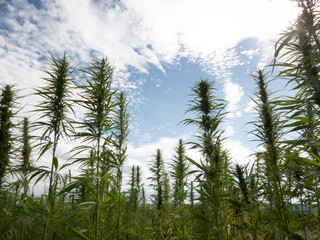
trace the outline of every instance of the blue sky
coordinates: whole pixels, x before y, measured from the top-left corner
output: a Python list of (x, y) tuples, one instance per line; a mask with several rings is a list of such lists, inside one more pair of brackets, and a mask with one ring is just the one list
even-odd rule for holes
[[(185, 113), (189, 99), (190, 89), (200, 78), (214, 80), (218, 97), (226, 101), (228, 113), (223, 124), (227, 138), (225, 145), (234, 161), (245, 163), (250, 160), (249, 156), (254, 150), (257, 144), (252, 142), (253, 137), (246, 133), (251, 129), (244, 124), (254, 118), (252, 98), (255, 86), (250, 75), (271, 61), (274, 49), (274, 44), (279, 35), (295, 18), (297, 10), (293, 3), (287, 0), (232, 0), (228, 1), (212, 0), (123, 0), (114, 1), (108, 0), (45, 0), (41, 1), (31, 0), (0, 0), (0, 82), (14, 84), (25, 93), (31, 93), (33, 87), (41, 86), (44, 75), (43, 70), (48, 62), (48, 55), (61, 56), (65, 50), (70, 60), (79, 67), (85, 67), (91, 61), (98, 57), (107, 56), (115, 69), (114, 76), (115, 85), (127, 91), (130, 100), (131, 130), (128, 146), (128, 160), (124, 168), (127, 175), (132, 164), (141, 166), (145, 179), (149, 176), (148, 165), (157, 148), (163, 149), (165, 162), (169, 163), (179, 138), (192, 142), (195, 128), (178, 125), (186, 117)], [(23, 102), (28, 104), (24, 111), (32, 108), (32, 98), (25, 98)], [(282, 89), (286, 83), (279, 81), (273, 84), (275, 89)], [(70, 148), (71, 143), (66, 143), (60, 147), (61, 153)], [(191, 157), (198, 158), (197, 153), (190, 151)], [(49, 164), (44, 160), (40, 160), (41, 164)]]

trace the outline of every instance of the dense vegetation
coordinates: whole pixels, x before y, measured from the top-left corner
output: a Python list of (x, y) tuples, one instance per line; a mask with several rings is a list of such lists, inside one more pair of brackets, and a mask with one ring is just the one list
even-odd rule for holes
[[(0, 103), (0, 239), (216, 239), (320, 239), (320, 219), (318, 211), (320, 206), (320, 143), (318, 137), (320, 109), (320, 41), (319, 3), (315, 0), (296, 0), (300, 10), (300, 15), (292, 27), (282, 34), (275, 47), (274, 61), (267, 67), (281, 69), (275, 79), (284, 79), (292, 88), (295, 95), (273, 99), (268, 86), (268, 74), (259, 69), (252, 77), (258, 87), (253, 98), (257, 118), (251, 121), (252, 133), (260, 145), (255, 154), (255, 162), (251, 165), (240, 165), (231, 160), (225, 147), (221, 124), (225, 115), (225, 102), (215, 97), (215, 87), (213, 82), (200, 79), (191, 89), (190, 99), (186, 112), (193, 117), (182, 120), (182, 125), (195, 125), (198, 130), (193, 142), (187, 145), (201, 152), (201, 159), (192, 159), (187, 156), (186, 146), (182, 139), (176, 145), (169, 172), (165, 170), (162, 150), (158, 149), (150, 160), (150, 166), (153, 195), (148, 197), (141, 179), (142, 173), (139, 166), (132, 166), (129, 190), (124, 190), (122, 169), (127, 157), (127, 137), (129, 133), (129, 115), (127, 109), (126, 93), (115, 89), (112, 85), (113, 69), (106, 58), (98, 59), (85, 69), (76, 69), (65, 56), (51, 58), (51, 64), (46, 72), (45, 85), (34, 90), (40, 101), (34, 110), (39, 117), (34, 123), (24, 116), (21, 122), (14, 121), (20, 116), (17, 107), (18, 95), (13, 85), (2, 85)], [(80, 143), (69, 153), (70, 157), (66, 164), (62, 164), (61, 153), (56, 152), (62, 140)], [(40, 196), (34, 196), (30, 187), (42, 181), (48, 182), (48, 189)], [(72, 165), (80, 167), (80, 174), (63, 174), (63, 169)], [(35, 158), (50, 161), (50, 167), (36, 165)], [(80, 71), (84, 79), (75, 81), (74, 74)]]

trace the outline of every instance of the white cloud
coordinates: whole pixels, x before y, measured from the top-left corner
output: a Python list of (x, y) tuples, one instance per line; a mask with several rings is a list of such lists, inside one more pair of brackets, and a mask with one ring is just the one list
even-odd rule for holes
[(243, 88), (238, 84), (227, 79), (224, 83), (224, 87), (223, 90), (225, 94), (225, 99), (227, 102), (227, 109), (226, 109), (228, 113), (227, 115), (229, 118), (238, 117), (239, 117), (243, 114), (239, 111), (239, 107), (238, 105), (241, 99), (244, 94)]
[(39, 9), (35, 8), (33, 4), (21, 0), (19, 1), (11, 2), (7, 4), (7, 11), (1, 13), (1, 20), (5, 27), (0, 29), (0, 47), (2, 50), (0, 54), (0, 70), (2, 74), (1, 82), (12, 83), (18, 83), (19, 88), (25, 89), (24, 92), (30, 93), (32, 88), (43, 84), (41, 80), (44, 76), (42, 69), (49, 67), (44, 62), (48, 62), (47, 57), (51, 55), (60, 56), (66, 51), (68, 56), (77, 67), (83, 67), (97, 57), (108, 56), (115, 67), (114, 81), (117, 86), (128, 91), (131, 98), (135, 99), (135, 104), (138, 105), (143, 101), (140, 88), (143, 82), (130, 79), (131, 75), (127, 70), (127, 66), (133, 66), (141, 71), (146, 71), (145, 67), (150, 61), (144, 55), (138, 54), (134, 51), (130, 44), (130, 39), (137, 39), (129, 36), (130, 32), (135, 33), (132, 28), (135, 17), (131, 18), (126, 12), (118, 8), (104, 9), (100, 9), (90, 1), (58, 1), (54, 2), (50, 1), (45, 1), (41, 3), (44, 7)]
[[(139, 23), (142, 30), (140, 35), (146, 42), (152, 46), (152, 50), (159, 58), (163, 62), (171, 63), (180, 56), (184, 56), (202, 61), (205, 66), (219, 66), (227, 69), (229, 64), (234, 64), (235, 58), (226, 58), (231, 49), (238, 43), (246, 38), (251, 37), (256, 38), (263, 41), (272, 39), (288, 25), (288, 21), (292, 19), (296, 14), (293, 7), (294, 3), (286, 0), (272, 1), (266, 0), (222, 1), (202, 0), (198, 1), (190, 0), (178, 0), (174, 1), (166, 0), (162, 1), (152, 0), (124, 0), (123, 2), (127, 9), (135, 15), (139, 17)], [(214, 64), (208, 64), (212, 61)], [(272, 44), (268, 41), (268, 45)]]
[(232, 75), (231, 69), (236, 66), (244, 64), (240, 61), (240, 60), (234, 48), (230, 49), (220, 49), (216, 50), (212, 53), (207, 53), (206, 55), (202, 54), (202, 57), (193, 59), (194, 62), (199, 62), (207, 73), (216, 77), (218, 80), (223, 82), (231, 79)]
[[(75, 64), (82, 66), (98, 56), (108, 56), (116, 68), (115, 79), (119, 86), (129, 91), (137, 104), (141, 104), (145, 100), (141, 96), (141, 82), (136, 83), (129, 73), (128, 67), (131, 66), (147, 74), (149, 64), (153, 64), (163, 71), (163, 63), (173, 64), (181, 57), (186, 57), (201, 64), (211, 74), (215, 75), (219, 79), (231, 79), (230, 68), (242, 64), (233, 48), (238, 43), (248, 37), (254, 37), (262, 41), (267, 39), (271, 39), (285, 27), (295, 14), (292, 2), (285, 0), (270, 1), (266, 0), (222, 1), (202, 0), (198, 1), (190, 0), (163, 1), (151, 0), (124, 0), (116, 3), (112, 1), (70, 0), (45, 1), (41, 2), (42, 7), (38, 9), (32, 4), (24, 0), (7, 3), (7, 8), (1, 18), (4, 27), (0, 29), (0, 70), (2, 74), (1, 82), (15, 83), (19, 82), (19, 87), (28, 89), (38, 85), (43, 74), (40, 70), (46, 67), (43, 63), (43, 57), (47, 57), (52, 54), (60, 56), (65, 50)], [(269, 41), (266, 46), (271, 46)]]
[(234, 163), (236, 162), (240, 164), (246, 164), (250, 162), (252, 163), (253, 157), (251, 156), (253, 152), (249, 148), (244, 146), (242, 142), (238, 140), (226, 139), (224, 142), (226, 148), (229, 152), (229, 155)]
[(124, 4), (128, 10), (139, 16), (141, 26), (146, 30), (145, 34), (157, 53), (164, 56), (169, 61), (175, 58), (177, 51), (188, 52), (190, 55), (211, 53), (218, 49), (226, 49), (234, 47), (238, 42), (247, 37), (256, 37), (260, 39), (267, 39), (272, 37), (286, 26), (288, 19), (292, 18), (293, 13), (292, 8), (293, 3), (284, 0), (280, 1), (272, 1), (266, 0), (222, 1), (202, 0), (198, 1), (188, 0), (178, 0), (174, 1), (166, 0), (162, 1), (152, 0), (123, 0)]
[(253, 56), (255, 56), (259, 54), (260, 50), (259, 48), (254, 50), (253, 49), (249, 50), (242, 51), (241, 54), (245, 55), (249, 58), (248, 59), (252, 60)]
[[(222, 61), (226, 63), (230, 60), (223, 58), (217, 59), (221, 55), (233, 47), (240, 41), (248, 37), (255, 37), (262, 40), (271, 39), (285, 27), (294, 14), (291, 2), (286, 0), (268, 1), (270, 0), (219, 1), (205, 0), (197, 1), (189, 0), (165, 1), (147, 0), (124, 0), (118, 3), (93, 1), (87, 0), (81, 1), (73, 0), (65, 1), (59, 0), (54, 2), (48, 1), (41, 3), (46, 7), (39, 10), (26, 1), (21, 0), (9, 6), (4, 23), (11, 28), (10, 36), (6, 35), (3, 45), (8, 45), (12, 44), (18, 47), (19, 53), (24, 49), (25, 53), (21, 55), (25, 60), (25, 54), (35, 53), (39, 56), (51, 53), (62, 53), (65, 49), (79, 61), (90, 61), (92, 55), (99, 55), (103, 54), (110, 57), (114, 62), (117, 68), (124, 70), (128, 66), (133, 66), (145, 72), (150, 63), (163, 70), (162, 62), (171, 63), (182, 55), (192, 58), (198, 58), (204, 62), (208, 60)], [(17, 15), (21, 20), (16, 20)]]
[(59, 5), (61, 6), (61, 16), (65, 19), (64, 24), (68, 30), (82, 41), (82, 44), (89, 49), (100, 52), (114, 60), (117, 67), (121, 69), (125, 69), (129, 65), (136, 67), (142, 71), (147, 72), (145, 67), (148, 63), (152, 63), (161, 67), (158, 63), (158, 60), (148, 51), (143, 48), (144, 52), (139, 54), (135, 49), (141, 51), (140, 47), (141, 43), (138, 35), (140, 31), (139, 32), (138, 18), (119, 5), (116, 5), (113, 9), (108, 6), (100, 8), (102, 6), (93, 4), (93, 2), (88, 0), (79, 2), (75, 0), (71, 0), (69, 1), (59, 1)]
[(228, 138), (233, 136), (235, 133), (235, 131), (233, 127), (234, 126), (228, 125), (224, 128), (224, 137)]
[(252, 112), (252, 111), (256, 105), (255, 101), (252, 100), (251, 99), (244, 110), (244, 113), (247, 113)]
[(153, 127), (152, 129), (156, 129), (155, 128), (159, 130), (160, 130), (169, 126), (171, 124), (168, 122), (165, 124), (161, 125), (157, 127)]

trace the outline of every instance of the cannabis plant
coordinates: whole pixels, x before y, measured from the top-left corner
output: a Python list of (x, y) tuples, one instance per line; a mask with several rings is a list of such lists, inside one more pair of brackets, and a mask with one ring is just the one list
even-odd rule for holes
[(267, 206), (272, 214), (268, 216), (268, 221), (270, 225), (269, 234), (272, 236), (282, 237), (286, 236), (285, 232), (289, 232), (287, 205), (285, 201), (283, 186), (283, 174), (282, 170), (283, 160), (283, 152), (280, 146), (280, 140), (282, 136), (281, 129), (283, 125), (279, 113), (277, 113), (274, 105), (269, 98), (266, 79), (266, 74), (264, 74), (262, 70), (258, 70), (257, 75), (253, 75), (257, 85), (257, 90), (256, 97), (258, 100), (256, 109), (258, 113), (258, 119), (253, 122), (255, 128), (252, 133), (257, 137), (265, 150), (261, 152), (260, 156), (263, 161), (266, 180), (264, 187), (265, 191), (266, 200), (269, 204)]
[(163, 225), (162, 222), (163, 218), (165, 199), (165, 175), (163, 158), (162, 153), (160, 149), (157, 149), (156, 154), (153, 155), (153, 160), (149, 169), (151, 170), (152, 176), (148, 178), (153, 182), (149, 185), (151, 186), (155, 192), (155, 193), (152, 200), (154, 204), (155, 208), (155, 214), (156, 228), (155, 226), (154, 231), (156, 234), (156, 238), (160, 239), (165, 237), (162, 235), (163, 229), (162, 230)]
[[(190, 106), (185, 113), (191, 112), (195, 114), (195, 118), (184, 119), (183, 123), (188, 125), (191, 124), (198, 127), (198, 133), (197, 137), (198, 141), (192, 143), (194, 148), (198, 149), (201, 153), (204, 160), (199, 163), (189, 158), (187, 159), (198, 168), (198, 173), (197, 178), (201, 186), (200, 195), (200, 200), (207, 209), (203, 209), (203, 215), (202, 219), (206, 219), (207, 226), (201, 234), (206, 238), (213, 236), (218, 239), (220, 239), (227, 235), (227, 222), (226, 217), (227, 211), (223, 207), (224, 203), (223, 198), (226, 190), (223, 186), (228, 186), (228, 158), (227, 153), (223, 148), (222, 143), (221, 130), (218, 128), (221, 122), (224, 114), (222, 112), (225, 106), (224, 102), (214, 97), (213, 92), (215, 89), (213, 86), (213, 82), (201, 79), (192, 89), (192, 94), (193, 100), (190, 101)], [(199, 212), (197, 216), (202, 215)]]
[(32, 166), (32, 161), (31, 157), (32, 149), (31, 141), (32, 137), (30, 134), (30, 125), (29, 121), (27, 117), (24, 117), (23, 121), (22, 122), (22, 136), (21, 140), (22, 144), (21, 149), (21, 170), (23, 182), (23, 197), (26, 197), (29, 189), (28, 182), (29, 182), (28, 178), (28, 174), (29, 174), (28, 168)]
[(13, 142), (12, 133), (13, 124), (12, 122), (13, 114), (14, 116), (13, 110), (15, 98), (15, 93), (12, 85), (3, 85), (1, 94), (0, 105), (0, 192), (2, 189), (5, 178), (5, 174), (9, 166), (10, 159), (10, 155), (12, 150), (12, 140)]
[(49, 77), (44, 78), (46, 85), (37, 89), (35, 94), (41, 98), (40, 102), (36, 107), (36, 112), (40, 115), (39, 119), (35, 124), (37, 128), (43, 131), (43, 132), (40, 138), (40, 157), (51, 148), (52, 152), (51, 161), (51, 166), (49, 170), (43, 169), (38, 170), (37, 174), (41, 174), (37, 181), (38, 181), (45, 176), (49, 176), (49, 186), (47, 206), (48, 211), (47, 213), (44, 230), (44, 239), (51, 239), (55, 238), (53, 217), (55, 213), (55, 203), (57, 183), (58, 183), (57, 175), (59, 168), (59, 163), (57, 154), (57, 147), (60, 139), (64, 136), (69, 136), (68, 130), (72, 129), (71, 122), (69, 116), (73, 111), (71, 99), (72, 95), (71, 87), (72, 83), (72, 76), (73, 68), (64, 53), (62, 58), (51, 57), (50, 69), (44, 71)]
[[(95, 171), (94, 175), (89, 177), (90, 181), (94, 183), (94, 203), (95, 201), (93, 217), (94, 228), (91, 232), (91, 238), (96, 240), (102, 238), (102, 231), (101, 220), (102, 216), (100, 212), (101, 205), (105, 198), (104, 190), (105, 185), (108, 181), (108, 173), (102, 170), (109, 164), (105, 161), (110, 158), (106, 154), (103, 162), (102, 155), (105, 146), (107, 146), (111, 141), (111, 130), (113, 127), (113, 122), (112, 118), (114, 105), (112, 99), (114, 92), (111, 88), (113, 69), (106, 58), (103, 58), (92, 63), (90, 67), (86, 70), (84, 70), (85, 76), (85, 81), (83, 85), (78, 84), (78, 86), (82, 91), (82, 99), (76, 102), (85, 110), (85, 116), (82, 122), (78, 122), (80, 130), (75, 134), (86, 144), (77, 147), (75, 151), (82, 153), (86, 151), (89, 153), (93, 153), (95, 157), (87, 159), (89, 160), (94, 160), (94, 167)], [(85, 158), (81, 158), (81, 160), (86, 160)]]
[[(127, 137), (129, 133), (129, 115), (127, 111), (128, 103), (126, 97), (126, 92), (122, 91), (116, 94), (116, 104), (114, 114), (114, 127), (112, 132), (113, 136), (111, 141), (112, 157), (113, 164), (116, 170), (116, 190), (118, 197), (117, 210), (116, 239), (121, 239), (120, 232), (120, 228), (122, 225), (121, 220), (122, 222), (123, 215), (122, 200), (124, 197), (121, 192), (122, 180), (122, 168), (125, 161), (127, 157), (126, 153), (127, 147)], [(139, 171), (139, 165), (137, 168), (137, 175)]]
[[(301, 151), (305, 151), (319, 159), (318, 148), (318, 140), (317, 140), (319, 121), (317, 120), (320, 115), (320, 95), (319, 72), (319, 65), (320, 59), (319, 54), (320, 46), (319, 35), (320, 27), (319, 14), (317, 10), (319, 7), (319, 1), (309, 0), (297, 0), (300, 14), (296, 22), (286, 31), (282, 35), (276, 45), (276, 49), (275, 53), (273, 66), (277, 66), (281, 67), (279, 76), (285, 78), (291, 85), (295, 91), (295, 96), (291, 97), (287, 100), (282, 102), (283, 109), (288, 112), (289, 116), (290, 125), (288, 125), (289, 131), (295, 132), (299, 131), (300, 136), (298, 136), (295, 142), (291, 142), (292, 147), (300, 146)], [(311, 158), (309, 163), (317, 165), (317, 160)], [(311, 111), (315, 113), (317, 117), (310, 118)], [(303, 148), (306, 144), (308, 149)], [(302, 157), (300, 160), (304, 160)]]
[(185, 156), (186, 152), (185, 151), (185, 146), (180, 138), (178, 145), (175, 149), (175, 153), (173, 161), (172, 166), (171, 176), (173, 177), (173, 200), (174, 206), (177, 210), (179, 218), (177, 230), (182, 236), (186, 236), (185, 231), (186, 226), (185, 221), (185, 216), (186, 208), (185, 202), (187, 195), (188, 180), (189, 168), (189, 163)]

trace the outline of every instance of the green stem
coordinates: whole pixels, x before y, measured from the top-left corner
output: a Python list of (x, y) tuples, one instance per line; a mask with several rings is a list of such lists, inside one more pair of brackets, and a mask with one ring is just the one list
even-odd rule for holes
[(118, 169), (117, 176), (118, 174), (117, 178), (118, 184), (117, 182), (118, 188), (118, 207), (117, 224), (117, 234), (116, 239), (120, 240), (120, 226), (121, 210), (121, 181), (122, 177), (120, 176), (121, 172), (121, 170), (119, 167)]
[[(97, 158), (97, 169), (96, 174), (97, 178), (96, 191), (96, 204), (95, 221), (95, 230), (94, 239), (97, 240), (100, 238), (98, 236), (99, 232), (99, 224), (100, 206), (100, 190), (99, 192), (100, 182), (99, 180), (100, 176), (100, 137), (99, 138), (98, 136), (98, 141)], [(100, 135), (100, 133), (99, 132), (99, 137)]]
[(52, 159), (50, 175), (49, 189), (48, 196), (48, 211), (46, 219), (45, 229), (45, 233), (44, 238), (45, 240), (50, 239), (51, 239), (50, 226), (49, 228), (51, 217), (53, 216), (54, 212), (54, 205), (55, 191), (55, 187), (53, 182), (55, 182), (56, 175), (56, 171), (54, 169), (54, 160), (57, 146), (58, 140), (57, 134), (55, 134), (54, 137), (53, 151), (52, 155)]

